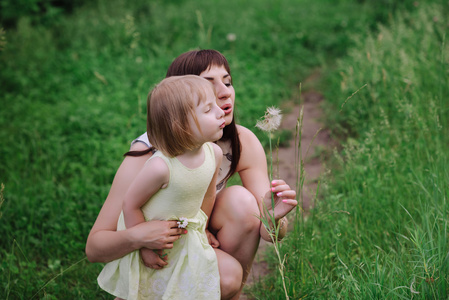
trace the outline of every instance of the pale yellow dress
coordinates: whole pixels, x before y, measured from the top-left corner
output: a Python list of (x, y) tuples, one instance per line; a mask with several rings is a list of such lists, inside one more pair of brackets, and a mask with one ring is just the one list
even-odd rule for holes
[[(170, 172), (170, 179), (167, 187), (158, 191), (142, 208), (146, 220), (178, 220), (183, 217), (188, 219), (187, 233), (174, 243), (174, 248), (165, 251), (168, 256), (168, 265), (160, 270), (150, 269), (143, 264), (138, 250), (118, 259), (106, 264), (98, 278), (98, 283), (101, 288), (113, 295), (125, 299), (208, 299), (220, 299), (220, 281), (216, 256), (213, 248), (209, 245), (205, 230), (207, 216), (200, 208), (206, 191), (212, 179), (215, 169), (215, 160), (214, 153), (211, 143), (206, 143), (203, 147), (206, 158), (200, 167), (193, 169), (187, 168), (175, 158), (168, 158), (158, 151), (150, 159), (160, 157), (166, 162)], [(122, 212), (118, 222), (118, 230), (125, 229), (124, 221)]]

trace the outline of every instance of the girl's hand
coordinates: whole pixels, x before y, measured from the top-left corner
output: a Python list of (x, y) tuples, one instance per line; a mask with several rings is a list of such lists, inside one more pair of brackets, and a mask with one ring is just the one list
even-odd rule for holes
[(149, 268), (157, 270), (161, 269), (168, 264), (167, 260), (167, 256), (166, 253), (165, 255), (163, 250), (151, 250), (147, 248), (141, 248), (140, 251), (141, 258), (145, 266)]
[(292, 209), (296, 207), (298, 203), (296, 199), (296, 192), (290, 188), (290, 186), (283, 180), (272, 180), (272, 187), (271, 192), (267, 193), (265, 197), (265, 202), (267, 205), (267, 207), (271, 207), (271, 193), (275, 194), (274, 195), (275, 206), (274, 210), (275, 214), (275, 219), (276, 221), (287, 215)]
[(144, 222), (137, 225), (129, 229), (131, 232), (132, 239), (139, 245), (135, 248), (145, 248), (158, 250), (165, 249), (169, 249), (173, 248), (173, 243), (179, 239), (181, 235), (187, 233), (187, 229), (178, 228), (177, 221), (162, 221), (154, 220), (152, 221)]
[(220, 245), (220, 244), (216, 237), (207, 229), (205, 230), (208, 240), (209, 244), (214, 248), (218, 248)]

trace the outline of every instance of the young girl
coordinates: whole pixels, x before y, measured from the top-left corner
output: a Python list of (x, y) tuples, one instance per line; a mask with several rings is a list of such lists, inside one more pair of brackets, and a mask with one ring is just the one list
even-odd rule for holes
[[(205, 230), (215, 199), (215, 186), (222, 155), (221, 148), (212, 142), (218, 140), (222, 137), (225, 124), (224, 113), (216, 104), (216, 95), (211, 83), (198, 76), (188, 75), (167, 78), (157, 85), (148, 97), (148, 118), (147, 125), (149, 140), (157, 151), (145, 164), (143, 168), (134, 180), (126, 194), (117, 226), (118, 230), (123, 230), (149, 220), (177, 220), (182, 227), (187, 226), (188, 233), (181, 236), (179, 240), (173, 243), (173, 248), (156, 253), (147, 249), (137, 250), (107, 264), (98, 277), (100, 287), (117, 297), (125, 299), (220, 299), (220, 282), (216, 254), (208, 242)], [(145, 266), (141, 258), (141, 251), (148, 251)], [(169, 257), (166, 262), (163, 257)]]

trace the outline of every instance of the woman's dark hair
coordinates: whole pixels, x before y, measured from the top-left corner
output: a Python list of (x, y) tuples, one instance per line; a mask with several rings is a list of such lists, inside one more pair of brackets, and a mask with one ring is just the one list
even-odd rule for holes
[[(211, 50), (195, 50), (184, 53), (180, 55), (172, 62), (167, 71), (166, 77), (188, 75), (200, 75), (203, 71), (207, 70), (212, 66), (224, 67), (231, 76), (229, 65), (225, 57), (218, 51), (210, 49)], [(241, 145), (234, 117), (232, 122), (224, 128), (223, 132), (222, 141), (230, 141), (232, 153), (232, 157), (230, 169), (224, 180), (225, 181), (235, 173), (241, 154)], [(139, 151), (130, 151), (124, 154), (124, 156), (139, 156), (144, 155), (154, 150), (154, 148), (152, 147), (147, 150)]]

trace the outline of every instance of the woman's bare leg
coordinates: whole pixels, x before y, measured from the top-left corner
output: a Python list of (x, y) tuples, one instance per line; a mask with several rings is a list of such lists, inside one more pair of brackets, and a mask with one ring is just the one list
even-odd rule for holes
[(242, 268), (239, 262), (234, 258), (230, 255), (223, 251), (219, 249), (214, 249), (217, 256), (219, 273), (220, 277), (220, 281), (221, 299), (225, 300), (232, 299), (240, 291), (243, 273)]
[(218, 194), (211, 217), (209, 226), (212, 232), (216, 233), (216, 236), (220, 244), (219, 248), (233, 257), (241, 264), (243, 271), (242, 284), (239, 292), (237, 295), (237, 299), (246, 280), (252, 265), (259, 244), (260, 236), (260, 221), (258, 217), (260, 214), (256, 200), (250, 192), (241, 186), (232, 186), (225, 189)]

